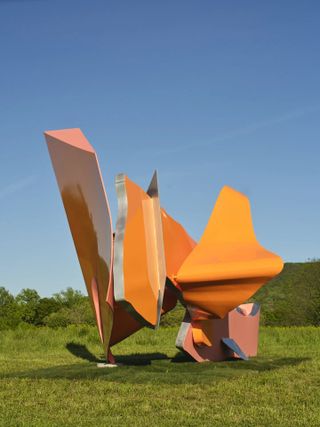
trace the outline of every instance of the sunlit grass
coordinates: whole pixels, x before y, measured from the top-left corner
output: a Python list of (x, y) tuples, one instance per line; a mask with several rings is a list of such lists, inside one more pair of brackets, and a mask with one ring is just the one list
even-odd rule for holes
[(113, 351), (122, 366), (112, 369), (98, 369), (95, 364), (103, 357), (95, 328), (84, 326), (56, 330), (45, 328), (23, 329), (0, 332), (0, 423), (4, 426), (38, 426), (42, 425), (65, 426), (107, 425), (112, 426), (232, 426), (236, 424), (242, 426), (320, 426), (320, 329), (315, 327), (287, 328), (261, 328), (259, 357), (252, 359), (248, 362), (192, 363), (178, 353), (174, 346), (177, 329), (170, 327), (153, 331), (145, 329), (116, 346)]

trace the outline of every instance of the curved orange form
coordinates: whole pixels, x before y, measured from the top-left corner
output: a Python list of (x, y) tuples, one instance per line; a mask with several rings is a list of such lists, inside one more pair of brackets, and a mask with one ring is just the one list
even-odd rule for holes
[(71, 231), (85, 282), (92, 306), (95, 312), (97, 325), (107, 359), (109, 355), (109, 343), (113, 321), (112, 257), (113, 249), (112, 226), (108, 202), (101, 175), (96, 153), (79, 128), (45, 132), (45, 136)]
[(116, 179), (116, 187), (118, 199), (118, 216), (116, 229), (115, 246), (114, 281), (114, 292), (115, 300), (121, 304), (135, 319), (147, 326), (155, 327), (159, 324), (163, 299), (166, 274), (160, 209), (158, 194), (157, 178), (155, 172), (147, 193), (123, 174), (118, 175)]
[(249, 200), (246, 196), (228, 187), (223, 187), (203, 235), (200, 241), (187, 258), (179, 270), (176, 279), (182, 290), (185, 302), (215, 316), (222, 318), (230, 311), (251, 297), (259, 288), (282, 270), (283, 263), (280, 257), (264, 249), (256, 239), (252, 223)]

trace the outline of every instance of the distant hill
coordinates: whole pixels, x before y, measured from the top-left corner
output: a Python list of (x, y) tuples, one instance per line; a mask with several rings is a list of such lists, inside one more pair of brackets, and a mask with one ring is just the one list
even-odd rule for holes
[[(258, 291), (251, 300), (257, 302), (261, 305), (261, 324), (273, 326), (285, 326), (320, 325), (320, 261), (315, 262), (295, 263), (286, 263), (282, 272), (276, 277)], [(178, 325), (181, 323), (185, 310), (179, 303), (174, 310), (163, 317), (161, 323), (164, 325)]]
[(267, 325), (281, 325), (285, 326), (298, 325), (320, 325), (320, 261), (315, 262), (295, 263), (286, 263), (282, 273), (260, 289), (254, 296), (252, 300), (260, 303), (262, 315), (261, 323)]

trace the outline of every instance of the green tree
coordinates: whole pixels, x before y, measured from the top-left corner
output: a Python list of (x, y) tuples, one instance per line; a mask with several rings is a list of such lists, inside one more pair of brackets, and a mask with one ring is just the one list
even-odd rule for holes
[(3, 287), (0, 287), (0, 329), (7, 329), (16, 327), (21, 321), (21, 312), (18, 305), (15, 300), (15, 299), (11, 293)]
[(22, 290), (16, 297), (16, 301), (20, 308), (21, 312), (21, 316), (23, 321), (29, 323), (34, 324), (37, 312), (37, 309), (41, 298), (40, 297), (36, 290), (26, 288)]
[(53, 298), (41, 298), (37, 306), (37, 308), (35, 316), (34, 324), (38, 326), (44, 325), (44, 318), (52, 313), (59, 311), (60, 308), (61, 310), (61, 305)]
[(3, 287), (0, 287), (0, 309), (2, 309), (8, 305), (14, 302), (14, 298), (13, 295), (9, 294), (11, 293)]
[(84, 301), (87, 297), (83, 295), (81, 291), (72, 289), (73, 288), (69, 287), (65, 290), (55, 294), (54, 293), (53, 297), (60, 305), (65, 307), (69, 307), (69, 308), (75, 305), (79, 304)]

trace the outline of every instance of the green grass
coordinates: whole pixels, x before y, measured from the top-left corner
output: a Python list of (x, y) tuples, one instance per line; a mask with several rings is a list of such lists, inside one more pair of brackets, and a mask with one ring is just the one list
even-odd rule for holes
[(46, 328), (24, 329), (0, 332), (0, 426), (7, 426), (234, 426), (320, 426), (320, 329), (315, 327), (271, 328), (262, 328), (260, 339), (260, 356), (247, 362), (236, 361), (197, 364), (189, 361), (175, 350), (174, 344), (177, 328), (162, 328), (155, 332), (145, 329), (116, 346), (113, 351), (119, 361), (125, 365), (111, 369), (97, 369), (96, 362), (102, 357), (95, 327), (74, 327), (56, 330)]

